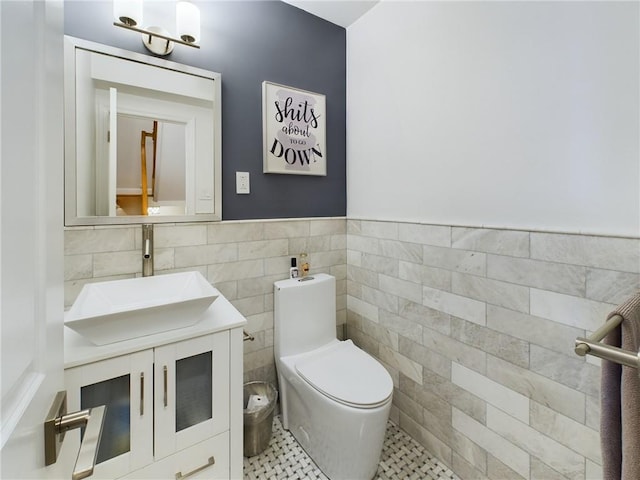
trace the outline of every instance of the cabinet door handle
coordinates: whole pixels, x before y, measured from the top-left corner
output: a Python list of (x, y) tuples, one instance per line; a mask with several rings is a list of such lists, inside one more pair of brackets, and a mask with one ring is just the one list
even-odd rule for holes
[(166, 364), (163, 368), (164, 391), (163, 394), (164, 407), (168, 407), (168, 370)]
[(144, 372), (141, 372), (140, 375), (140, 416), (144, 416)]
[(180, 480), (186, 478), (195, 474), (215, 464), (215, 461), (214, 456), (210, 456), (206, 464), (199, 467), (183, 475), (180, 471), (175, 474), (175, 478), (176, 480)]

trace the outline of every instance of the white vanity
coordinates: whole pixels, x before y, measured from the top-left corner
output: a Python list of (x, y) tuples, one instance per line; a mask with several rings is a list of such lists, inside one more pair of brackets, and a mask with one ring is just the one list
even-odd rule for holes
[[(242, 479), (242, 434), (243, 327), (247, 321), (220, 292), (214, 289), (218, 297), (206, 310), (195, 325), (98, 346), (65, 326), (65, 382), (69, 412), (106, 404), (107, 408), (97, 461), (92, 478), (201, 478)], [(67, 432), (60, 460), (72, 466), (80, 444), (79, 430)]]
[[(54, 410), (53, 425), (67, 413), (107, 405), (93, 478), (242, 478), (242, 428), (243, 330), (246, 320), (198, 271), (87, 284), (65, 316), (65, 367), (66, 409)], [(143, 224), (221, 220), (221, 74), (70, 37), (65, 37), (65, 225)], [(47, 436), (53, 462), (64, 462), (64, 471), (85, 471), (85, 455), (76, 463), (80, 442), (79, 428), (67, 432), (60, 448), (60, 432)], [(125, 212), (124, 201), (141, 199), (141, 207)], [(153, 255), (153, 245), (144, 246), (144, 259)], [(95, 452), (95, 443), (87, 441), (88, 449)]]

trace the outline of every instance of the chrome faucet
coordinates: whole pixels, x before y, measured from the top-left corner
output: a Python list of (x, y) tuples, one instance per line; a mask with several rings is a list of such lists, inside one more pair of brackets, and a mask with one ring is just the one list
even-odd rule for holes
[(142, 262), (142, 273), (143, 277), (150, 276), (154, 275), (153, 248), (153, 224), (142, 224), (142, 247), (143, 251)]

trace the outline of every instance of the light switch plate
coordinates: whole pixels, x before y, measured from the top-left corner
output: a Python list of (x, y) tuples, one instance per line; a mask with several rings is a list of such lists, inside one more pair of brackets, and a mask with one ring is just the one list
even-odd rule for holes
[(236, 172), (236, 194), (250, 194), (250, 181), (249, 172)]

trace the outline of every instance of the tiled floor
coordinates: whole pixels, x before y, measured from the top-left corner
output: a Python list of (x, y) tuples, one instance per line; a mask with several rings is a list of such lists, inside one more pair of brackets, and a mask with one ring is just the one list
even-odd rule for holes
[[(290, 433), (282, 427), (279, 416), (275, 416), (273, 426), (273, 434), (268, 448), (259, 455), (244, 459), (244, 480), (327, 480), (327, 478), (318, 468), (299, 445)], [(457, 476), (449, 469), (430, 456), (422, 447), (393, 423), (389, 422), (376, 480), (404, 480), (409, 479), (416, 480), (421, 479), (438, 480), (442, 479), (451, 480), (459, 480)]]

